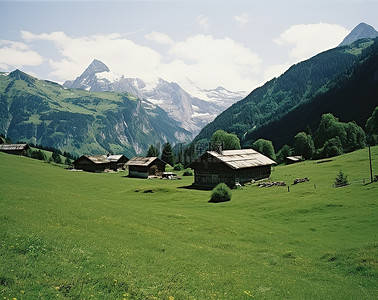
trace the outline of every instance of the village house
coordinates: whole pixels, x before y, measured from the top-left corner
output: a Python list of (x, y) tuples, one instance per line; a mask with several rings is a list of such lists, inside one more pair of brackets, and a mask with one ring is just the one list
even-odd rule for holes
[(166, 163), (158, 158), (156, 157), (135, 157), (131, 159), (125, 164), (128, 166), (129, 170), (129, 175), (130, 177), (141, 178), (147, 178), (150, 176), (162, 176), (162, 175), (165, 171), (165, 167)]
[(73, 162), (74, 169), (86, 171), (91, 172), (102, 172), (111, 170), (116, 171), (120, 170), (124, 168), (128, 158), (123, 155), (84, 155), (79, 158)]
[(4, 143), (0, 144), (0, 151), (3, 152), (10, 154), (21, 155), (25, 156), (26, 155), (26, 151), (30, 148), (28, 144), (7, 144)]
[(276, 164), (276, 162), (256, 151), (252, 149), (242, 149), (238, 150), (208, 151), (189, 166), (195, 171), (193, 187), (198, 187), (211, 188), (222, 182), (231, 187), (235, 186), (237, 184), (242, 184), (254, 180), (258, 180), (270, 177), (272, 165)]

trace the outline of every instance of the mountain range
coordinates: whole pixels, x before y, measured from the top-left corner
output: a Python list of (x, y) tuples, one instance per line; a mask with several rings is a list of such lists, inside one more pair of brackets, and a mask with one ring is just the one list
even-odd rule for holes
[(201, 95), (202, 99), (192, 96), (188, 93), (176, 83), (166, 81), (161, 78), (157, 78), (152, 82), (147, 82), (139, 78), (127, 78), (123, 75), (111, 72), (109, 68), (101, 61), (94, 59), (93, 61), (83, 73), (73, 81), (66, 81), (63, 86), (69, 88), (83, 89), (88, 91), (99, 92), (107, 91), (126, 92), (135, 95), (141, 99), (143, 105), (150, 107), (152, 104), (160, 107), (168, 113), (168, 115), (178, 122), (182, 128), (193, 133), (193, 137), (207, 124), (223, 111), (231, 105), (244, 97), (248, 93), (244, 92), (233, 92), (221, 87), (209, 90), (199, 89), (197, 93)]
[(378, 39), (360, 39), (350, 45), (342, 46), (326, 51), (293, 66), (279, 77), (273, 79), (250, 93), (247, 97), (233, 105), (205, 127), (195, 139), (194, 143), (207, 142), (215, 131), (220, 129), (237, 134), (241, 140), (244, 147), (248, 147), (259, 138), (271, 139), (278, 150), (284, 143), (290, 143), (297, 132), (303, 131), (308, 124), (315, 131), (322, 113), (331, 112), (343, 121), (356, 121), (360, 126), (364, 126), (367, 118), (372, 114), (374, 107), (378, 105), (378, 70), (377, 49)]
[[(159, 79), (151, 84), (137, 78), (128, 78), (111, 72), (105, 64), (98, 60), (94, 60), (77, 80), (65, 82), (64, 86), (45, 80), (40, 80), (18, 70), (8, 73), (0, 73), (0, 132), (16, 141), (23, 141), (55, 148), (78, 155), (85, 154), (123, 153), (127, 156), (142, 155), (152, 143), (156, 145), (169, 141), (173, 144), (190, 142), (195, 134), (204, 124), (208, 123), (194, 139), (194, 143), (207, 142), (216, 130), (221, 129), (238, 134), (244, 147), (249, 147), (258, 137), (272, 140), (277, 150), (284, 144), (290, 143), (297, 132), (309, 126), (312, 131), (317, 127), (320, 117), (324, 113), (331, 112), (342, 121), (356, 121), (358, 125), (364, 126), (367, 118), (378, 104), (378, 39), (359, 38), (372, 33), (370, 27), (362, 22), (347, 37), (352, 43), (326, 51), (293, 66), (283, 74), (254, 90), (242, 100), (235, 102), (242, 93), (231, 92), (221, 87), (213, 90), (202, 90), (202, 99), (189, 95), (178, 84)], [(212, 122), (213, 117), (223, 110)], [(233, 102), (232, 106), (226, 109)]]
[(189, 142), (193, 134), (185, 130), (162, 109), (155, 105), (143, 102), (137, 97), (128, 93), (108, 92), (92, 92), (75, 89), (67, 89), (60, 85), (50, 81), (37, 79), (18, 70), (8, 73), (0, 73), (0, 132), (16, 141), (22, 141), (57, 148), (76, 155), (86, 154), (123, 153), (129, 157), (146, 152), (150, 144), (161, 144), (167, 141), (172, 143)]

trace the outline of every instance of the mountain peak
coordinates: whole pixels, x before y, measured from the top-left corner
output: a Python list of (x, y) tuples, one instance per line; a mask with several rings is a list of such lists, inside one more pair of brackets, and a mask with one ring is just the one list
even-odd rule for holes
[(362, 22), (356, 26), (344, 39), (339, 45), (340, 46), (348, 45), (360, 39), (365, 38), (375, 38), (378, 36), (378, 32), (371, 26), (365, 23)]
[(97, 73), (105, 72), (109, 72), (110, 70), (104, 63), (99, 60), (95, 59), (92, 62), (84, 72), (83, 75), (85, 75), (85, 76)]
[(35, 82), (35, 78), (23, 72), (18, 69), (16, 69), (16, 70), (10, 73), (9, 76), (9, 77), (13, 78), (17, 80), (22, 80), (26, 82), (31, 84)]

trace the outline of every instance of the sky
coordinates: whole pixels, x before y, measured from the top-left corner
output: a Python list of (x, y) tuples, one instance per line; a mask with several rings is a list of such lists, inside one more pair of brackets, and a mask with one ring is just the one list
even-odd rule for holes
[(58, 1), (34, 1), (0, 0), (0, 71), (9, 72), (18, 69), (36, 77), (61, 83), (77, 78), (94, 59), (101, 60), (114, 72), (130, 78), (140, 78), (146, 81), (159, 77), (171, 82), (176, 82), (194, 96), (198, 88), (211, 89), (221, 86), (232, 91), (250, 91), (284, 72), (292, 65), (338, 45), (349, 32), (362, 21), (378, 29), (378, 0), (255, 0), (178, 0)]

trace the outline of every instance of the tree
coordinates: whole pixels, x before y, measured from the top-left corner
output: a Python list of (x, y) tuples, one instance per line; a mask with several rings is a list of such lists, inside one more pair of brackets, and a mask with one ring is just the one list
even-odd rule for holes
[(222, 130), (218, 130), (213, 133), (210, 142), (222, 142), (223, 144), (223, 150), (228, 150), (241, 149), (240, 142), (239, 138), (234, 134), (231, 134), (226, 132)]
[(368, 119), (365, 126), (366, 130), (367, 141), (369, 145), (373, 146), (374, 145), (378, 145), (378, 105), (374, 110), (372, 114)]
[(339, 173), (335, 179), (335, 187), (347, 186), (346, 185), (348, 184), (347, 175), (345, 175), (340, 169)]
[(292, 152), (291, 148), (287, 145), (285, 145), (277, 152), (276, 156), (276, 160), (279, 164), (284, 162), (286, 157), (290, 156)]
[(161, 160), (162, 160), (172, 166), (174, 165), (174, 161), (173, 152), (171, 146), (169, 142), (168, 142), (164, 144), (163, 147), (161, 158)]
[(60, 155), (61, 154), (57, 153), (59, 152), (54, 150), (52, 154), (52, 158), (55, 163), (61, 164), (62, 162)]
[(318, 148), (322, 148), (327, 140), (332, 138), (339, 137), (340, 140), (343, 146), (346, 144), (347, 134), (343, 125), (339, 120), (330, 113), (322, 115), (320, 123), (316, 134), (315, 141), (315, 146)]
[(275, 159), (275, 153), (273, 145), (271, 141), (263, 139), (258, 139), (260, 140), (255, 141), (252, 146), (253, 149), (268, 157), (272, 159)]
[(341, 142), (339, 138), (337, 137), (334, 138), (332, 138), (325, 142), (324, 146), (321, 150), (321, 157), (325, 157), (327, 158), (337, 156), (343, 154)]
[(312, 158), (315, 151), (314, 143), (311, 136), (306, 134), (305, 132), (300, 132), (295, 136), (294, 147), (294, 154), (303, 156), (306, 160)]
[(149, 148), (147, 152), (147, 157), (158, 157), (159, 153), (159, 151), (156, 146), (155, 146), (151, 144), (149, 147)]

